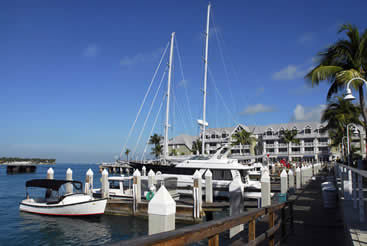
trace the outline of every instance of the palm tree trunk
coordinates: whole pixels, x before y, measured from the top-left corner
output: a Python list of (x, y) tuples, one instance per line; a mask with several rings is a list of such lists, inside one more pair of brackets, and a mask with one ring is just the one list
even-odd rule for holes
[[(367, 115), (365, 109), (364, 93), (363, 89), (363, 85), (362, 83), (359, 87), (359, 94), (360, 104), (361, 112), (363, 119), (363, 120), (365, 124), (365, 133), (367, 133)], [(366, 153), (367, 151), (367, 144), (366, 146)], [(361, 148), (361, 155), (363, 151), (362, 150)]]

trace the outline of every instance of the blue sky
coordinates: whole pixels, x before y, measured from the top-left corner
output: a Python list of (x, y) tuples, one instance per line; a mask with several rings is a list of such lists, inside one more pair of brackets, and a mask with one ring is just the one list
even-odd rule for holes
[[(170, 38), (171, 32), (176, 32), (176, 42), (172, 87), (173, 94), (170, 136), (184, 133), (195, 135), (199, 132), (196, 120), (202, 117), (203, 55), (207, 1), (0, 1), (0, 83), (1, 87), (0, 106), (0, 156), (13, 156), (57, 158), (58, 162), (95, 162), (113, 160), (124, 146), (141, 154), (152, 127), (167, 84), (167, 75), (164, 79), (155, 104), (152, 101), (167, 62), (166, 57), (149, 94), (135, 129), (126, 144), (127, 137), (162, 53)], [(309, 88), (302, 77), (314, 65), (317, 52), (344, 36), (336, 33), (339, 25), (343, 23), (353, 23), (361, 29), (366, 29), (364, 11), (367, 6), (367, 1), (293, 1), (283, 0), (279, 1), (212, 1), (212, 16), (209, 46), (209, 66), (207, 119), (211, 127), (223, 127), (241, 123), (246, 125), (280, 123), (296, 120), (301, 121), (318, 120), (325, 101), (328, 84), (323, 84), (316, 88)], [(153, 132), (163, 134), (163, 108)], [(149, 108), (153, 104), (152, 112), (140, 137), (140, 132)]]

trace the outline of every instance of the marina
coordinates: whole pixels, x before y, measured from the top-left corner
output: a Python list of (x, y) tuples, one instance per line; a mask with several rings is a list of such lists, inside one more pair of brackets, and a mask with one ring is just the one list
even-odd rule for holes
[(0, 106), (2, 117), (0, 127), (0, 245), (97, 245), (176, 246), (302, 245), (367, 246), (367, 115), (364, 86), (367, 82), (367, 31), (363, 17), (366, 3), (356, 0), (348, 1), (348, 8), (338, 2), (310, 0), (307, 4), (296, 1), (270, 2), (265, 5), (259, 2), (239, 1), (230, 4), (226, 2), (175, 1), (113, 2), (90, 1), (50, 2), (42, 0), (36, 3), (10, 2), (1, 3), (5, 42), (0, 47), (6, 59), (1, 66), (4, 83)]

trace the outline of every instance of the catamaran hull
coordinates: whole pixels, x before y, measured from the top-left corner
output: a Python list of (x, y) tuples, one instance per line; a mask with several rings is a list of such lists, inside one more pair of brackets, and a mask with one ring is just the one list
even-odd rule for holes
[(63, 205), (63, 204), (48, 205), (44, 204), (31, 203), (27, 203), (27, 201), (22, 201), (20, 204), (20, 211), (32, 213), (37, 214), (47, 215), (60, 216), (81, 216), (96, 215), (103, 214), (107, 203), (107, 199), (100, 199), (96, 200), (86, 201), (83, 202)]

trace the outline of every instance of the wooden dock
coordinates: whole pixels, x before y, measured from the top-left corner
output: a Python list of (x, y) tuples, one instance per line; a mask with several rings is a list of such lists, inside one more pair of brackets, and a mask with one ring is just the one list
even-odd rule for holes
[(37, 165), (35, 164), (5, 164), (7, 167), (7, 174), (27, 173), (34, 173), (36, 171)]

